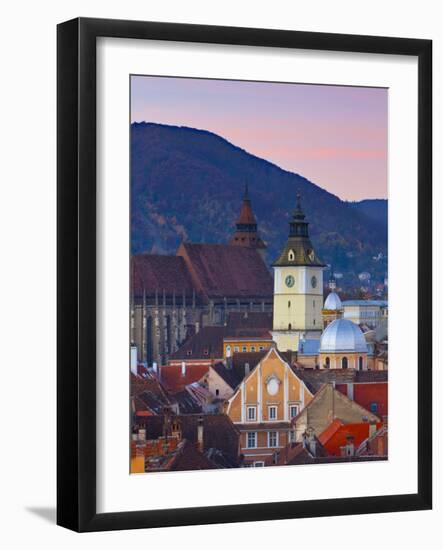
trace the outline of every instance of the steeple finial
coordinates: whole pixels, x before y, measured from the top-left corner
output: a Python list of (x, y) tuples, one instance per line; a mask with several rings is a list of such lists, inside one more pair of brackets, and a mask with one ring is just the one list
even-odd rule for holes
[(328, 283), (329, 288), (331, 291), (335, 291), (336, 287), (336, 279), (334, 273), (333, 265), (331, 263), (330, 270), (330, 275)]
[(243, 195), (243, 200), (250, 200), (249, 193), (248, 183), (247, 180), (245, 184), (244, 197)]

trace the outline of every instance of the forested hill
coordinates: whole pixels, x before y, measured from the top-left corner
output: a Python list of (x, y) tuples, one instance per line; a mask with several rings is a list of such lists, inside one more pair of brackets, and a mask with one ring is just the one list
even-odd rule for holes
[(311, 238), (322, 260), (344, 274), (349, 283), (357, 280), (357, 274), (367, 270), (375, 281), (382, 281), (386, 272), (387, 238), (387, 201), (363, 201), (356, 203), (343, 201), (300, 175), (286, 171), (267, 161), (252, 155), (215, 134), (191, 128), (161, 125), (152, 123), (133, 123), (131, 129), (131, 222), (132, 252), (174, 253), (183, 238), (192, 242), (227, 243), (232, 233), (241, 203), (245, 182), (249, 183), (249, 189), (261, 236), (268, 246), (268, 261), (273, 262), (287, 239), (289, 218), (295, 205), (297, 190), (302, 194), (302, 204), (310, 224)]

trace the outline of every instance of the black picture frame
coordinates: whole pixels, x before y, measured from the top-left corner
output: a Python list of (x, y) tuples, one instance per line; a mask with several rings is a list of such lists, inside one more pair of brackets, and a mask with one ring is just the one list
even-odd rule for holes
[[(57, 121), (58, 240), (57, 339), (58, 343), (57, 396), (57, 524), (79, 532), (296, 518), (431, 509), (432, 503), (432, 209), (432, 44), (431, 40), (333, 34), (149, 22), (79, 18), (57, 25), (57, 59)], [(288, 48), (416, 56), (418, 60), (418, 355), (418, 489), (417, 494), (252, 504), (97, 514), (96, 508), (96, 252), (96, 42), (97, 37), (107, 37)]]

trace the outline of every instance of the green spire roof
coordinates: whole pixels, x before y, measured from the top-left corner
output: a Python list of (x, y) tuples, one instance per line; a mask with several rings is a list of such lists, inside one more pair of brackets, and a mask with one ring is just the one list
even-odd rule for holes
[(289, 223), (290, 228), (287, 242), (279, 258), (274, 262), (273, 266), (308, 266), (325, 267), (325, 264), (321, 262), (316, 253), (310, 240), (308, 228), (309, 223), (306, 219), (304, 212), (301, 205), (301, 195), (297, 192), (297, 201), (295, 210), (293, 212), (292, 217)]

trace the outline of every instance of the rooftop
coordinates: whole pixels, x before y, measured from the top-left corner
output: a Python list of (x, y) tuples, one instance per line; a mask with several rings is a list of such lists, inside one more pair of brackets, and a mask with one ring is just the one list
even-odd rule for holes
[(255, 249), (243, 247), (219, 244), (202, 244), (182, 243), (176, 254), (185, 260), (195, 285), (201, 293), (210, 299), (251, 298), (272, 300), (273, 292), (273, 279), (260, 255)]
[(159, 366), (159, 377), (161, 382), (168, 391), (172, 393), (176, 393), (181, 391), (188, 385), (199, 380), (208, 372), (209, 366), (207, 365), (200, 365), (190, 364), (185, 366), (184, 373), (181, 365), (175, 365)]

